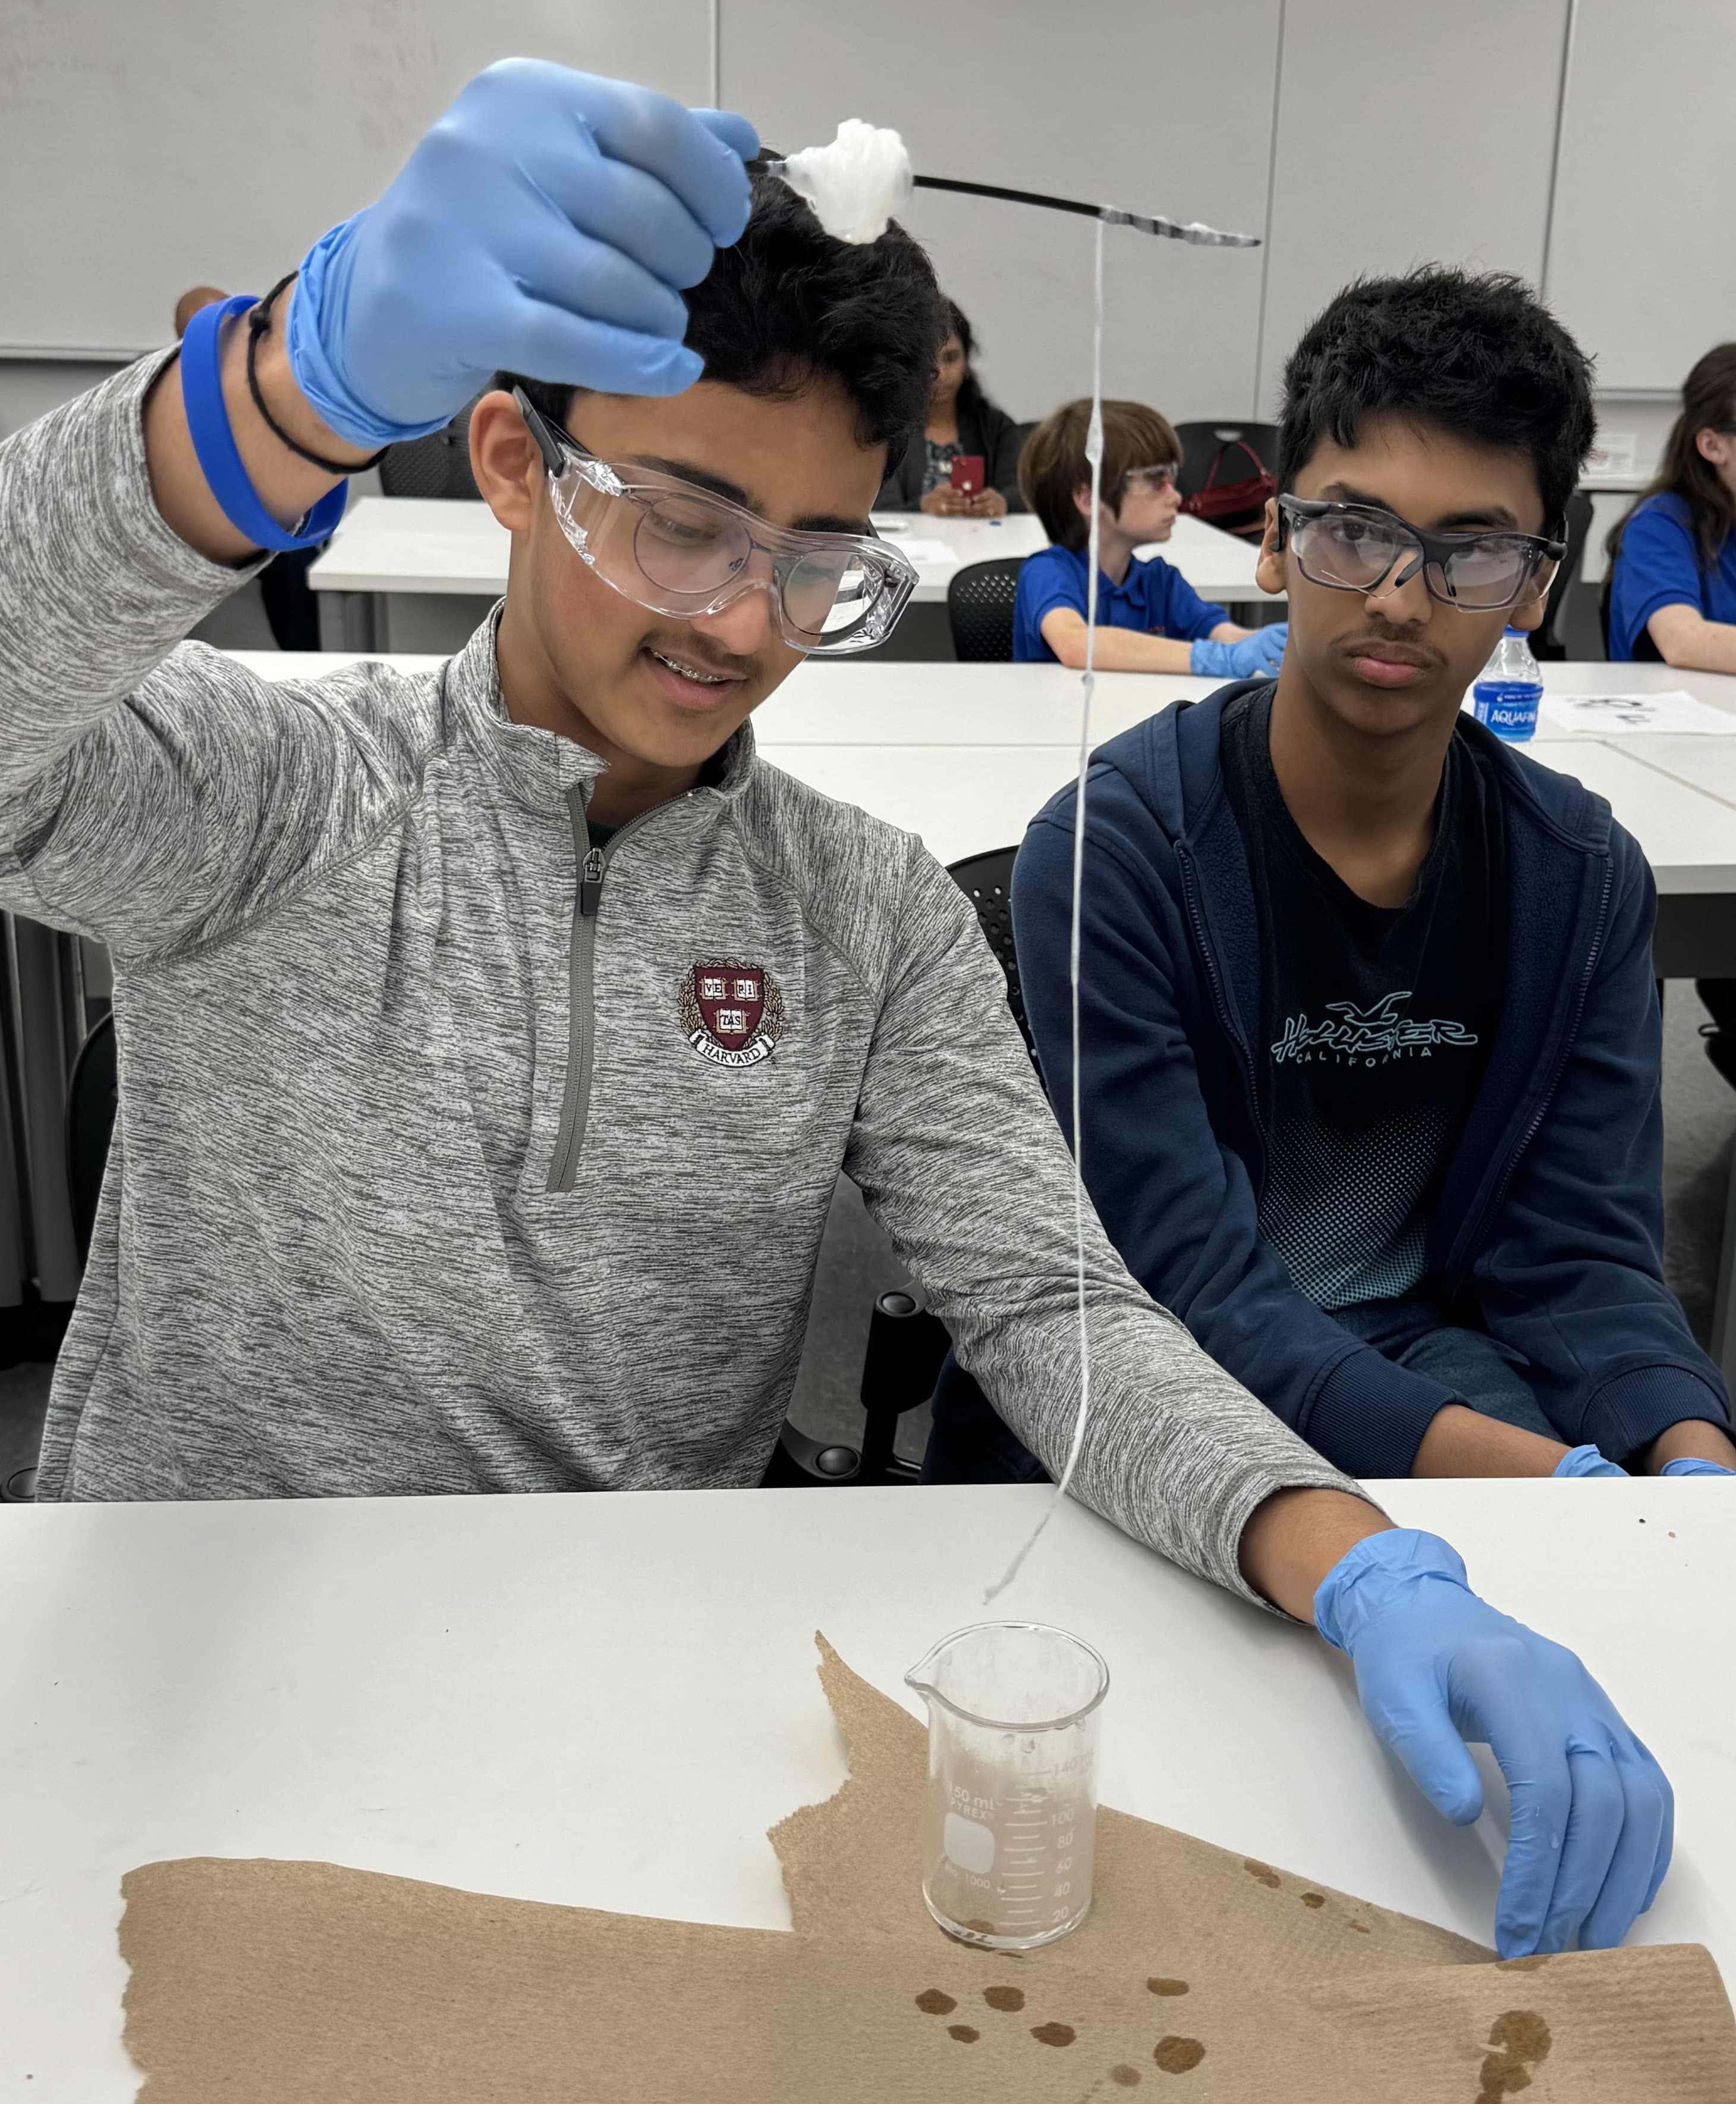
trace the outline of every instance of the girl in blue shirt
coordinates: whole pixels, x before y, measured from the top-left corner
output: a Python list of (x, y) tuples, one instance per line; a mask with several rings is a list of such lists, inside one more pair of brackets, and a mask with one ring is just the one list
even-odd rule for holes
[(1671, 430), (1656, 479), (1631, 513), (1613, 529), (1608, 542), (1613, 561), (1607, 622), (1609, 657), (1614, 661), (1658, 658), (1681, 669), (1736, 673), (1736, 342), (1716, 346), (1698, 362), (1683, 386), (1683, 408)]
[[(1160, 558), (1136, 559), (1137, 546), (1168, 540), (1178, 511), (1179, 439), (1167, 419), (1139, 403), (1111, 400), (1103, 403), (1103, 454), (1099, 512), (1099, 579), (1094, 666), (1101, 671), (1143, 671), (1231, 678), (1275, 672), (1288, 630), (1280, 624), (1250, 631), (1229, 621), (1222, 606), (1202, 600), (1176, 569)], [(1021, 456), (1018, 486), (1053, 544), (1026, 560), (1019, 575), (1014, 607), (1014, 661), (1057, 662), (1079, 670), (1085, 662), (1091, 470), (1084, 450), (1091, 403), (1081, 399), (1066, 405), (1033, 432)]]

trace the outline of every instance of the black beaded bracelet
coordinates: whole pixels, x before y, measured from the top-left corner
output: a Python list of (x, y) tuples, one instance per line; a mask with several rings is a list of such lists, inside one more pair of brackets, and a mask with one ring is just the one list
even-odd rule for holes
[(321, 455), (299, 443), (280, 426), (266, 405), (256, 376), (256, 359), (259, 340), (269, 328), (274, 303), (299, 274), (292, 270), (283, 277), (247, 314), (247, 379), (253, 403), (269, 429), (283, 445), (300, 457), (329, 473), (345, 478), (376, 466), (389, 448), (383, 448), (363, 462), (340, 463)]

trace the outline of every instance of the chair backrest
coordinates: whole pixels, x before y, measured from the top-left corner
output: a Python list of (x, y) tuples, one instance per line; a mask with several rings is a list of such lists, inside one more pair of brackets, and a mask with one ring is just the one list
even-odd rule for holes
[(1531, 641), (1532, 652), (1540, 661), (1563, 659), (1567, 655), (1566, 646), (1557, 632), (1568, 591), (1579, 573), (1593, 516), (1593, 501), (1590, 493), (1577, 488), (1568, 501), (1565, 537), (1567, 548), (1548, 591), (1543, 618)]
[(1184, 497), (1196, 494), (1205, 485), (1213, 465), (1221, 452), (1225, 455), (1219, 473), (1219, 481), (1238, 481), (1254, 470), (1238, 447), (1246, 444), (1268, 471), (1276, 473), (1279, 431), (1275, 425), (1236, 419), (1219, 419), (1179, 424), (1174, 427), (1183, 449), (1178, 489)]
[(67, 1167), (74, 1237), (81, 1266), (86, 1260), (108, 1157), (118, 1105), (118, 1063), (113, 1012), (100, 1018), (88, 1032), (75, 1060), (68, 1085), (65, 1125)]
[(965, 565), (953, 573), (947, 587), (947, 612), (955, 657), (961, 662), (1011, 662), (1013, 655), (1013, 609), (1018, 576), (1024, 558), (1010, 556)]
[(1011, 913), (1010, 885), (1017, 849), (1008, 848), (964, 858), (949, 866), (949, 873), (972, 901), (983, 931), (1006, 977), (1008, 1002), (1035, 1065), (1036, 1059), (1022, 1000)]
[(480, 495), (470, 466), (468, 439), (470, 406), (467, 405), (447, 426), (426, 437), (389, 446), (378, 467), (382, 489), (386, 496), (447, 499), (477, 499)]

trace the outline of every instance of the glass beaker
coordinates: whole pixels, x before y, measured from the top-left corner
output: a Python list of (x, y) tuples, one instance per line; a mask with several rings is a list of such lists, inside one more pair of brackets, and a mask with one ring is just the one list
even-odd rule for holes
[(929, 1764), (923, 1826), (924, 1898), (938, 1925), (959, 1941), (993, 1950), (1028, 1950), (1065, 1936), (1083, 1919), (1090, 1905), (1097, 1799), (1096, 1763), (1098, 1714), (1110, 1682), (1106, 1662), (1093, 1647), (1062, 1629), (1032, 1622), (974, 1625), (942, 1638), (905, 1677), (928, 1703)]

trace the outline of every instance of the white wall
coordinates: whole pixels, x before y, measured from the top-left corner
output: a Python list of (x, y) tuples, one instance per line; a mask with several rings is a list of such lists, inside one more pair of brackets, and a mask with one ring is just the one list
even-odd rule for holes
[(1736, 243), (1730, 225), (1736, 192), (1736, 7), (1727, 0), (1577, 0), (1565, 98), (1559, 181), (1545, 288), (1565, 320), (1598, 354), (1602, 386), (1611, 390), (1674, 389), (1706, 349), (1736, 337)]
[[(999, 5), (879, 0), (873, 10), (803, 0), (724, 0), (720, 78), (723, 99), (747, 110), (768, 140), (786, 149), (830, 137), (839, 118), (857, 114), (901, 129), (922, 172), (988, 181), (1264, 231), (1280, 0), (999, 0)], [(982, 339), (985, 384), (1015, 417), (1035, 417), (1090, 386), (1092, 221), (919, 190), (906, 216)], [(1107, 236), (1106, 390), (1155, 400), (1175, 418), (1251, 411), (1262, 260), (1260, 252), (1192, 248), (1119, 230)]]
[(1275, 412), (1284, 360), (1307, 322), (1347, 281), (1361, 274), (1399, 272), (1427, 261), (1514, 271), (1537, 282), (1543, 262), (1567, 0), (1451, 0), (1450, 6), (1369, 5), (1367, 0), (1294, 0), (1286, 7), (1257, 395), (1267, 416)]

